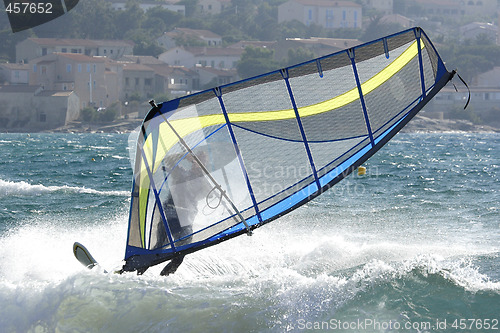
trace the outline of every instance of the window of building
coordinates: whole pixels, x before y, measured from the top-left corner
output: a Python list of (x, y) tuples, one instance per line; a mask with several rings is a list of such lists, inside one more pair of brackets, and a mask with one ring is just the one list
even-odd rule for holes
[(72, 69), (72, 65), (71, 64), (67, 64), (66, 69), (67, 72), (70, 73), (71, 73)]
[(45, 123), (47, 121), (47, 117), (45, 113), (43, 112), (42, 111), (39, 115), (39, 122)]
[(62, 48), (61, 51), (63, 53), (67, 53), (67, 49), (66, 48)]
[(128, 87), (130, 83), (129, 79), (127, 76), (125, 79), (125, 85)]
[(135, 85), (138, 86), (139, 84), (139, 78), (135, 78)]
[(148, 86), (152, 86), (152, 80), (151, 78), (147, 78), (146, 80), (145, 78), (145, 85)]
[(86, 70), (89, 74), (91, 70), (91, 68), (90, 64), (87, 64), (86, 66)]
[(326, 12), (326, 20), (333, 20), (333, 9), (327, 9)]
[(47, 55), (47, 48), (42, 48), (42, 56), (43, 56)]
[(78, 64), (78, 68), (77, 66), (78, 70), (78, 72), (81, 73), (82, 71), (82, 64)]
[(37, 71), (37, 64), (34, 64), (33, 67), (33, 72), (36, 73)]
[(71, 49), (71, 53), (79, 53), (79, 50), (77, 49)]

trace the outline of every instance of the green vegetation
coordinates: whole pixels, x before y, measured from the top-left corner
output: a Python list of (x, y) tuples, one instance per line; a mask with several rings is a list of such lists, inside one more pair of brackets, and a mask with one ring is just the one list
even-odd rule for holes
[(96, 109), (92, 107), (86, 107), (80, 111), (80, 120), (84, 122), (91, 123), (107, 123), (112, 122), (119, 116), (121, 106), (119, 102), (116, 102), (107, 108)]
[(247, 47), (243, 53), (240, 61), (237, 66), (238, 75), (242, 78), (246, 78), (257, 75), (267, 72), (275, 70), (279, 67), (277, 62), (274, 59), (274, 51), (269, 49), (259, 48)]
[(442, 57), (447, 60), (447, 66), (450, 69), (458, 68), (461, 76), (467, 81), (470, 82), (475, 75), (491, 70), (495, 66), (500, 66), (500, 46), (494, 44), (490, 41), (485, 39), (483, 35), (481, 35), (475, 40), (469, 40), (464, 44), (460, 44), (456, 41), (447, 43), (443, 45), (439, 45), (438, 49)]

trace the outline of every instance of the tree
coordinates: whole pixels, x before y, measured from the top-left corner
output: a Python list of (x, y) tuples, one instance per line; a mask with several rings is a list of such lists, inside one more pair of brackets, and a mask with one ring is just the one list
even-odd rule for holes
[(261, 74), (278, 69), (279, 65), (274, 59), (274, 50), (272, 50), (261, 48), (247, 47), (243, 53), (241, 59), (237, 65), (237, 70), (240, 77), (245, 78)]
[(114, 36), (119, 39), (123, 39), (123, 36), (127, 34), (128, 31), (133, 31), (141, 28), (145, 17), (144, 11), (140, 8), (138, 3), (135, 1), (129, 0), (126, 5), (125, 9), (117, 12), (116, 17), (115, 24), (117, 32), (118, 33)]
[(169, 10), (158, 7), (150, 9), (146, 12), (146, 21), (157, 18), (162, 20), (165, 25), (165, 31), (161, 31), (162, 33), (166, 31), (172, 30), (177, 24), (177, 23), (181, 21), (183, 17), (182, 14)]
[(111, 3), (107, 1), (97, 0), (86, 0), (79, 3), (78, 8), (76, 8), (69, 13), (74, 21), (77, 32), (78, 35), (74, 37), (93, 39), (109, 39), (116, 38), (115, 33), (115, 29), (114, 12), (111, 8)]
[(363, 41), (367, 42), (403, 30), (403, 28), (400, 24), (396, 23), (387, 23), (381, 22), (382, 16), (378, 15), (379, 16), (372, 17), (369, 24), (360, 38)]
[(300, 47), (296, 49), (289, 49), (288, 52), (288, 59), (285, 65), (285, 66), (289, 66), (304, 62), (312, 59), (315, 58), (315, 54), (311, 51), (307, 49)]
[(134, 55), (144, 55), (157, 56), (165, 50), (157, 44), (155, 37), (148, 31), (144, 29), (136, 29), (134, 30), (130, 30), (125, 37), (125, 38), (134, 42), (134, 47), (133, 51)]

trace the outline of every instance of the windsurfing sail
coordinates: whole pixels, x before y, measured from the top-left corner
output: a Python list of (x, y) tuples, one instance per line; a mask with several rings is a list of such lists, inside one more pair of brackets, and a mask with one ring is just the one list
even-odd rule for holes
[(454, 76), (454, 71), (449, 72), (426, 34), (419, 28), (413, 28), (362, 45), (283, 69), (155, 105), (144, 119), (138, 136), (135, 155), (133, 184), (124, 271), (140, 270), (180, 255), (184, 255), (251, 231), (289, 212), (311, 200), (344, 178), (376, 152), (408, 122)]

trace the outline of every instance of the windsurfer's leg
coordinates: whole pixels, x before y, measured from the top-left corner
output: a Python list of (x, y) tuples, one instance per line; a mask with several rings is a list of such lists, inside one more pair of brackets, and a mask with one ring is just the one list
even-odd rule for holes
[(182, 264), (184, 257), (185, 256), (181, 255), (173, 258), (172, 259), (164, 268), (161, 272), (160, 275), (163, 276), (167, 276), (174, 273), (181, 264)]

